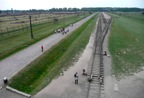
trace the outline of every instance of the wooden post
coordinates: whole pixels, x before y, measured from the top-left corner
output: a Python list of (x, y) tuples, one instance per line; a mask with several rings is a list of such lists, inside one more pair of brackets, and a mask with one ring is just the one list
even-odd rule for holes
[(22, 28), (24, 32), (24, 26), (22, 24)]
[(63, 15), (64, 27), (65, 25), (65, 15)]
[(20, 24), (18, 27), (19, 27), (19, 30), (21, 30)]
[(7, 32), (9, 35), (9, 31), (7, 26)]
[(9, 31), (7, 26), (7, 33)]
[(29, 29), (27, 23), (26, 25), (27, 31)]
[(30, 28), (31, 34), (31, 38), (34, 38), (32, 28), (31, 17), (32, 16), (29, 16), (30, 22)]
[(13, 26), (12, 28), (14, 33), (15, 33), (15, 30)]

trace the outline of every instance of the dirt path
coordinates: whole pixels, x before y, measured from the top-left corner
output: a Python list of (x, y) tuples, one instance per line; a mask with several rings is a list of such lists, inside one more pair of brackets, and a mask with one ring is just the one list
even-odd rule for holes
[(22, 69), (28, 64), (41, 55), (44, 52), (41, 52), (41, 45), (45, 46), (44, 47), (44, 51), (47, 50), (57, 43), (72, 32), (73, 31), (83, 24), (85, 22), (90, 18), (94, 15), (92, 15), (88, 17), (74, 24), (73, 23), (73, 28), (72, 26), (66, 27), (69, 29), (69, 33), (68, 33), (64, 35), (60, 34), (61, 33), (51, 35), (50, 37), (46, 38), (35, 44), (21, 51), (20, 51), (17, 53), (1, 61), (0, 62), (0, 88), (3, 84), (3, 79), (4, 77), (8, 77), (8, 79), (9, 79)]

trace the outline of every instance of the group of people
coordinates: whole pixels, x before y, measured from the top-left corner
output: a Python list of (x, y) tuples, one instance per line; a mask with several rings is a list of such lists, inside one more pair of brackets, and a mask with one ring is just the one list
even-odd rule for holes
[[(62, 33), (63, 35), (69, 32), (69, 29), (67, 28), (60, 28), (56, 30), (55, 29), (55, 33)], [(41, 49), (42, 53), (44, 50), (44, 46), (42, 44)], [(73, 24), (71, 24), (71, 27), (73, 27)]]
[[(59, 28), (61, 29), (55, 30), (55, 33), (62, 33), (63, 35), (69, 32), (69, 29), (67, 28)], [(44, 50), (44, 46), (42, 44), (41, 49), (42, 53)]]
[(55, 33), (60, 33), (65, 34), (69, 32), (69, 29), (67, 28), (61, 28), (57, 30), (55, 30)]
[[(79, 79), (77, 71), (74, 75), (75, 80), (75, 84), (78, 84), (78, 79)], [(84, 70), (86, 69), (81, 70), (83, 71), (82, 75), (87, 75), (86, 71)]]

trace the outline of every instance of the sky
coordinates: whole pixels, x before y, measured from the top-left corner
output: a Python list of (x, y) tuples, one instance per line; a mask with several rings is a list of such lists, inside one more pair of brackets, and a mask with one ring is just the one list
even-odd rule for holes
[(90, 7), (133, 7), (144, 8), (144, 0), (0, 0), (0, 10), (7, 10), (13, 8), (15, 10), (21, 10), (38, 9), (43, 9), (58, 8), (62, 8), (66, 7), (68, 8), (72, 8), (77, 7), (75, 8)]

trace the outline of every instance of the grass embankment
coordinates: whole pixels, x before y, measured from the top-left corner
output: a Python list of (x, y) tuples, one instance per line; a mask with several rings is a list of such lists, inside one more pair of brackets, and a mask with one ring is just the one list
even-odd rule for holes
[(16, 53), (16, 52), (25, 48), (36, 42), (37, 42), (42, 39), (47, 37), (56, 32), (54, 32), (54, 31), (59, 28), (62, 27), (68, 26), (68, 25), (77, 21), (78, 21), (84, 17), (77, 17), (77, 19), (75, 16), (68, 18), (64, 19), (66, 20), (61, 20), (57, 23), (52, 23), (41, 25), (37, 27), (33, 28), (34, 38), (35, 39), (31, 39), (30, 34), (30, 30), (20, 31), (19, 32), (7, 35), (0, 36), (0, 60), (4, 59), (4, 58), (9, 56), (14, 53)]
[(92, 31), (93, 31), (94, 28), (96, 23), (96, 16), (95, 16), (89, 20), (85, 23), (79, 28), (77, 29), (72, 33), (53, 47), (48, 51), (47, 51), (41, 56), (30, 64), (23, 70), (13, 78), (11, 84), (10, 82), (10, 86), (15, 88), (21, 91), (28, 93), (33, 94), (37, 92), (46, 86), (53, 79), (57, 76), (59, 75), (59, 74), (64, 68), (68, 68), (72, 63), (72, 62), (78, 58), (77, 55), (78, 54), (84, 49), (88, 42)]
[(112, 65), (114, 73), (117, 77), (125, 75), (128, 75), (139, 70), (143, 65), (144, 67), (144, 18), (142, 15), (138, 15), (132, 15), (128, 17), (124, 15), (120, 16), (117, 16), (120, 18), (116, 18), (117, 15), (111, 15), (113, 16), (113, 20), (112, 25), (111, 34), (109, 42), (109, 49), (111, 53), (112, 57), (113, 64)]

